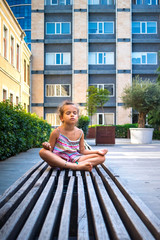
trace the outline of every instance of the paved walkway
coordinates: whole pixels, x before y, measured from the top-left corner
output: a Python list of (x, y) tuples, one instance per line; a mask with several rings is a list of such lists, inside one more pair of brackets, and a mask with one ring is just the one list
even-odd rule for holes
[[(107, 155), (105, 164), (113, 169), (116, 174), (117, 174), (126, 182), (127, 186), (139, 196), (154, 213), (160, 220), (160, 141), (153, 141), (152, 144), (144, 145), (136, 145), (130, 144), (130, 140), (126, 139), (116, 139), (116, 145), (109, 145), (105, 146), (109, 151)], [(34, 148), (27, 151), (28, 152), (21, 153), (16, 156), (9, 158), (4, 161), (0, 161), (0, 195), (12, 184), (29, 169), (41, 159), (38, 154), (39, 150)], [(89, 139), (86, 141), (95, 149), (105, 148), (100, 145), (95, 146), (95, 140)]]

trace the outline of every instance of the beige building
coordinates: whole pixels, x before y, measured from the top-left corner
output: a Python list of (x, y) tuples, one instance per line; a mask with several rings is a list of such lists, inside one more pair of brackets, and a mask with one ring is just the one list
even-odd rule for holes
[(25, 33), (24, 33), (9, 6), (5, 0), (0, 0), (0, 101), (8, 99), (14, 104), (21, 103), (24, 108), (28, 111), (30, 110), (30, 63), (31, 53), (24, 40)]
[(157, 76), (156, 71), (159, 64), (158, 55), (160, 39), (160, 24), (159, 20), (160, 14), (160, 6), (158, 0), (81, 0), (32, 0), (32, 22), (31, 47), (33, 58), (32, 67), (32, 111), (45, 118), (54, 126), (59, 125), (59, 121), (56, 111), (59, 104), (66, 99), (71, 100), (79, 104), (83, 110), (86, 102), (86, 91), (89, 86), (93, 85), (100, 89), (108, 89), (110, 93), (109, 101), (104, 105), (104, 113), (101, 108), (97, 108), (97, 112), (93, 117), (92, 124), (121, 124), (130, 123), (136, 121), (137, 113), (130, 109), (124, 110), (121, 96), (126, 85), (132, 85), (132, 80), (137, 74), (144, 79), (149, 78), (155, 82)]

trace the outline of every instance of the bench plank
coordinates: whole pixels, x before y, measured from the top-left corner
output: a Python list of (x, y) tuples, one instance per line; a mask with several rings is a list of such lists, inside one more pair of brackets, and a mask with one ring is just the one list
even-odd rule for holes
[(129, 189), (121, 178), (116, 176), (111, 168), (108, 168), (104, 165), (103, 167), (121, 191), (131, 205), (134, 209), (151, 232), (154, 236), (156, 239), (160, 239), (160, 221), (155, 215), (146, 205), (134, 192)]
[(25, 236), (25, 240), (32, 239), (34, 239), (34, 236), (37, 230), (40, 226), (40, 224), (45, 217), (45, 213), (48, 208), (47, 206), (49, 205), (50, 199), (53, 193), (53, 187), (54, 187), (57, 174), (57, 170), (54, 170), (51, 175), (43, 191), (40, 196), (31, 213), (26, 222), (18, 236), (17, 240), (24, 240), (24, 236)]
[(89, 198), (91, 209), (92, 214), (93, 218), (94, 227), (96, 238), (96, 239), (103, 240), (109, 240), (109, 237), (104, 220), (102, 214), (98, 201), (93, 185), (90, 174), (89, 172), (85, 172), (85, 176), (87, 187)]
[(47, 240), (52, 239), (52, 235), (55, 229), (55, 226), (58, 215), (60, 210), (60, 206), (62, 202), (63, 191), (64, 185), (65, 171), (61, 171), (61, 172), (58, 179), (58, 183), (55, 194), (53, 200), (51, 204), (45, 220), (43, 225), (38, 239), (41, 240)]
[(101, 201), (101, 205), (103, 209), (106, 219), (106, 221), (109, 227), (112, 239), (118, 240), (119, 239), (125, 239), (129, 240), (130, 238), (127, 231), (126, 230), (122, 221), (119, 216), (117, 211), (114, 206), (105, 188), (101, 178), (100, 177), (96, 171), (95, 173), (95, 168), (92, 174), (94, 176), (94, 180), (98, 195)]
[(124, 196), (122, 194), (115, 184), (111, 179), (109, 176), (102, 167), (103, 166), (97, 166), (98, 172), (102, 178), (109, 194), (112, 199), (113, 203), (114, 203), (119, 214), (129, 233), (131, 237), (132, 238), (138, 240), (144, 239), (148, 239), (150, 240), (154, 239), (153, 234), (152, 236), (150, 232), (147, 228), (136, 213), (135, 212)]
[(78, 196), (78, 240), (89, 240), (89, 234), (88, 225), (88, 221), (86, 205), (86, 201), (85, 197), (84, 186), (82, 178), (80, 174), (80, 172), (78, 172), (78, 175), (76, 172), (77, 178)]
[(45, 163), (44, 163), (37, 169), (39, 170), (35, 171), (19, 190), (6, 202), (0, 210), (0, 227), (2, 227), (9, 217), (13, 212), (26, 195), (28, 193), (35, 183), (39, 178), (44, 170), (46, 169), (48, 165)]
[(31, 211), (41, 192), (46, 182), (49, 177), (50, 172), (49, 172), (51, 169), (49, 166), (38, 180), (30, 191), (16, 209), (10, 217), (2, 228), (0, 232), (0, 239), (7, 240), (12, 240), (16, 238), (23, 225)]
[(66, 195), (65, 200), (61, 217), (60, 227), (59, 229), (58, 240), (68, 240), (69, 236), (70, 217), (71, 215), (71, 208), (73, 193), (74, 186), (75, 180), (75, 176), (71, 176), (69, 181)]

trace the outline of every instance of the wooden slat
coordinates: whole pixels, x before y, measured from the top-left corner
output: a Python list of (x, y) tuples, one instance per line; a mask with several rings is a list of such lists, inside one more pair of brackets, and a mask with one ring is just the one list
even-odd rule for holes
[(120, 216), (132, 239), (139, 240), (146, 239), (153, 240), (154, 238), (139, 217), (131, 206), (112, 180), (102, 167), (103, 166), (97, 166), (98, 171), (101, 177), (102, 177), (108, 192)]
[(146, 205), (134, 192), (130, 190), (122, 180), (120, 177), (116, 177), (116, 176), (111, 168), (108, 168), (104, 165), (103, 167), (108, 174), (109, 174), (112, 179), (116, 184), (123, 194), (139, 216), (157, 240), (160, 239), (160, 221), (155, 215)]
[(15, 239), (19, 232), (23, 226), (34, 205), (49, 177), (50, 173), (50, 168), (49, 166), (38, 180), (30, 191), (16, 209), (10, 217), (2, 228), (0, 232), (0, 239), (7, 240), (11, 240)]
[(72, 201), (73, 193), (75, 178), (76, 177), (72, 176), (69, 181), (69, 182), (66, 195), (65, 200), (61, 217), (60, 227), (59, 229), (58, 240), (68, 240), (69, 238), (69, 229), (70, 223), (71, 209), (71, 205)]
[(101, 202), (101, 206), (103, 209), (107, 222), (107, 223), (109, 226), (110, 231), (111, 235), (111, 239), (112, 239), (116, 240), (125, 239), (129, 240), (130, 238), (127, 231), (126, 230), (123, 223), (118, 214), (105, 188), (101, 178), (100, 177), (95, 171), (95, 168), (92, 174), (94, 175), (94, 180), (95, 184), (98, 194), (99, 198)]
[[(79, 174), (77, 177), (78, 196), (78, 236), (78, 240), (89, 240), (89, 236), (88, 221), (87, 215), (86, 202), (85, 197), (84, 186), (82, 178)], [(80, 172), (79, 173), (80, 175)]]
[(108, 232), (106, 228), (105, 224), (100, 207), (98, 201), (93, 185), (89, 172), (85, 172), (85, 175), (87, 187), (89, 198), (91, 209), (92, 214), (93, 218), (93, 222), (96, 236), (96, 239), (101, 240), (108, 240), (109, 238)]
[(42, 228), (38, 239), (41, 240), (47, 240), (52, 239), (52, 235), (55, 229), (55, 226), (58, 215), (59, 214), (60, 206), (62, 202), (63, 191), (64, 183), (65, 171), (61, 171), (58, 179), (58, 183), (55, 195), (54, 196), (53, 200), (51, 204), (47, 215)]
[(33, 173), (34, 172), (41, 166), (44, 161), (41, 161), (36, 164), (30, 169), (21, 177), (6, 190), (3, 194), (3, 195), (0, 196), (0, 209), (15, 193), (16, 192), (20, 189), (20, 188), (29, 178)]
[(44, 163), (36, 170), (18, 191), (6, 202), (0, 210), (0, 227), (2, 227), (5, 222), (6, 222), (9, 217), (13, 212), (22, 200), (30, 190), (46, 168), (47, 168), (47, 164), (45, 163)]
[(40, 227), (40, 223), (45, 219), (45, 214), (47, 208), (48, 210), (48, 205), (50, 201), (50, 199), (53, 193), (53, 187), (54, 187), (57, 174), (57, 170), (54, 170), (51, 175), (48, 182), (47, 183), (36, 204), (35, 205), (31, 213), (22, 229), (17, 238), (17, 240), (24, 240), (24, 236), (25, 236), (25, 240), (34, 239), (34, 236), (36, 232), (39, 228)]

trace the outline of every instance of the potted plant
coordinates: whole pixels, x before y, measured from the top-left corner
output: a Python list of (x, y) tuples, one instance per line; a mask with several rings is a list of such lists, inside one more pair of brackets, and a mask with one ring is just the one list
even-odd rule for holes
[(141, 80), (143, 79), (138, 76), (137, 75), (133, 81), (132, 86), (128, 86), (125, 88), (122, 96), (122, 100), (124, 104), (124, 108), (132, 108), (138, 112), (138, 128), (130, 128), (131, 136), (131, 143), (141, 144), (150, 143), (152, 142), (153, 128), (145, 128), (146, 118), (147, 114), (154, 109), (156, 109), (159, 105), (160, 107), (160, 85), (156, 83), (151, 82), (149, 79)]

